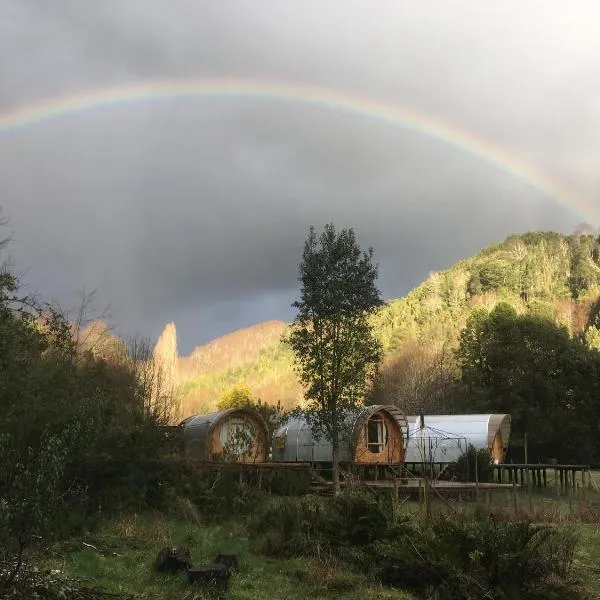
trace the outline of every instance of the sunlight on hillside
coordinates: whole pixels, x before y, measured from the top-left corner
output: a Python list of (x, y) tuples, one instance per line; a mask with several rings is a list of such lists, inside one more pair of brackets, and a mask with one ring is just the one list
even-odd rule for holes
[[(460, 332), (472, 311), (479, 308), (490, 310), (500, 301), (509, 302), (519, 312), (532, 312), (546, 316), (567, 327), (572, 334), (581, 334), (594, 324), (598, 311), (597, 302), (600, 295), (600, 244), (591, 236), (537, 232), (512, 236), (503, 242), (486, 248), (473, 257), (462, 260), (446, 271), (431, 273), (427, 279), (403, 298), (388, 301), (374, 318), (375, 331), (382, 343), (386, 357), (381, 369), (384, 383), (374, 395), (379, 402), (390, 403), (420, 394), (423, 380), (436, 381), (434, 395), (440, 392), (452, 369), (451, 356)], [(271, 404), (280, 402), (284, 408), (292, 408), (302, 400), (302, 391), (292, 367), (294, 355), (280, 342), (288, 324), (278, 321), (270, 321), (234, 332), (196, 348), (190, 356), (177, 358), (176, 383), (182, 397), (181, 416), (215, 410), (220, 394), (228, 388), (242, 384), (248, 386), (253, 396)]]

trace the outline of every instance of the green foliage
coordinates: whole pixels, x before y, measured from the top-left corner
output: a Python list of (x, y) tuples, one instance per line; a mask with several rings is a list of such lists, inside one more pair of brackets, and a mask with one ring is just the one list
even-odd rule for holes
[(40, 539), (48, 540), (57, 535), (63, 535), (84, 515), (93, 518), (99, 511), (106, 512), (160, 503), (165, 486), (161, 480), (164, 475), (162, 436), (159, 431), (159, 415), (149, 397), (150, 389), (143, 362), (124, 355), (112, 355), (108, 358), (89, 352), (80, 353), (74, 341), (71, 326), (58, 310), (27, 297), (19, 298), (17, 280), (5, 274), (0, 277), (0, 490), (0, 544), (6, 561), (15, 566), (9, 570), (0, 569), (0, 578), (15, 579), (22, 562), (23, 551)]
[[(275, 404), (269, 404), (259, 399), (254, 399), (248, 387), (241, 385), (237, 385), (223, 391), (218, 406), (218, 410), (225, 410), (235, 408), (250, 408), (259, 413), (267, 425), (269, 438), (273, 432), (286, 419), (288, 412), (284, 411), (279, 401)], [(239, 442), (244, 444), (244, 440), (240, 438)]]
[(262, 483), (263, 489), (267, 490), (270, 494), (282, 496), (302, 496), (310, 493), (312, 486), (312, 478), (309, 471), (301, 469), (266, 469), (262, 476)]
[(476, 481), (476, 474), (479, 482), (490, 482), (493, 478), (493, 462), (489, 451), (485, 448), (477, 449), (470, 444), (467, 451), (461, 455), (455, 463), (450, 468), (450, 472), (460, 481)]
[[(501, 598), (544, 597), (553, 592), (565, 599), (572, 597), (572, 593), (565, 584), (570, 572), (577, 540), (573, 535), (547, 527), (535, 526), (527, 522), (509, 523), (496, 523), (490, 520), (466, 520), (458, 518), (440, 517), (431, 528), (416, 528), (391, 543), (375, 545), (371, 558), (373, 566), (385, 584), (410, 590), (420, 594), (435, 592), (437, 598), (452, 600), (456, 599), (473, 600), (480, 597)], [(556, 581), (563, 582), (563, 595), (559, 595), (561, 588), (554, 585)]]
[(483, 596), (491, 598), (545, 597), (553, 591), (558, 599), (573, 597), (568, 585), (577, 539), (572, 533), (550, 527), (536, 526), (526, 522), (496, 522), (485, 515), (481, 518), (465, 518), (458, 515), (439, 517), (428, 526), (415, 520), (394, 518), (392, 508), (370, 498), (345, 495), (331, 499), (308, 496), (301, 499), (280, 499), (261, 506), (250, 519), (248, 529), (260, 552), (270, 556), (286, 557), (318, 555), (323, 560), (327, 558), (344, 561), (349, 570), (359, 569), (366, 575), (387, 585), (412, 591), (420, 597), (432, 597), (451, 600), (474, 600)]
[(380, 359), (380, 345), (373, 335), (369, 317), (382, 303), (376, 286), (377, 266), (372, 264), (373, 251), (361, 252), (352, 229), (337, 232), (331, 223), (318, 238), (311, 226), (300, 265), (301, 299), (292, 305), (299, 310), (287, 340), (296, 355), (296, 365), (307, 399), (306, 415), (317, 435), (321, 434), (331, 441), (333, 450), (334, 487), (339, 491), (338, 458), (340, 431), (348, 412), (363, 400)]
[(252, 394), (247, 386), (239, 385), (224, 390), (221, 394), (218, 406), (218, 410), (225, 410), (233, 408), (239, 408), (253, 404)]
[(552, 456), (560, 456), (561, 460), (587, 464), (599, 460), (598, 428), (600, 408), (597, 402), (600, 373), (600, 354), (575, 337), (571, 338), (566, 329), (543, 317), (528, 314), (518, 315), (512, 306), (500, 303), (492, 312), (474, 311), (461, 335), (457, 358), (462, 371), (466, 407), (484, 412), (506, 412), (511, 414), (514, 433), (528, 433), (530, 454), (529, 458), (543, 461)]
[[(439, 349), (445, 345), (454, 346), (472, 310), (483, 307), (490, 311), (498, 302), (506, 302), (521, 312), (533, 312), (565, 325), (572, 335), (578, 336), (592, 323), (587, 321), (586, 314), (600, 291), (600, 242), (590, 235), (564, 235), (553, 232), (531, 232), (509, 237), (504, 241), (484, 249), (474, 256), (460, 261), (447, 270), (431, 274), (429, 278), (403, 298), (389, 301), (371, 316), (370, 322), (386, 356), (402, 358), (413, 343)], [(276, 344), (262, 350), (258, 358), (244, 364), (221, 370), (200, 372), (188, 386), (188, 395), (214, 399), (226, 388), (245, 383), (258, 391), (263, 387), (274, 391), (261, 393), (266, 400), (281, 399), (287, 409), (296, 405), (301, 393), (292, 369), (294, 355), (286, 344)], [(427, 392), (423, 391), (417, 403), (426, 404)]]
[(344, 555), (354, 546), (361, 546), (388, 538), (398, 527), (391, 518), (391, 507), (384, 507), (374, 499), (361, 496), (341, 495), (331, 499), (308, 495), (300, 498), (286, 498), (276, 499), (262, 505), (251, 517), (248, 523), (249, 533), (256, 537), (259, 551), (267, 555), (288, 556), (312, 555), (317, 547), (323, 554)]
[(600, 331), (595, 325), (591, 325), (585, 332), (584, 338), (589, 347), (596, 350), (600, 350)]

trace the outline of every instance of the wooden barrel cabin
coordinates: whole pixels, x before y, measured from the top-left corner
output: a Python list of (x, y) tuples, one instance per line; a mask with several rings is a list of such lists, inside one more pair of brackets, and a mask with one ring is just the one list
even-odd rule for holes
[[(408, 425), (406, 417), (397, 407), (378, 405), (366, 407), (349, 416), (340, 445), (340, 463), (349, 463), (359, 465), (401, 464), (404, 460), (406, 439), (408, 432)], [(332, 463), (332, 445), (324, 436), (313, 435), (309, 422), (304, 416), (291, 418), (274, 432), (272, 446), (272, 462), (295, 462)]]
[(204, 415), (191, 416), (180, 424), (183, 431), (185, 454), (189, 458), (205, 461), (216, 461), (220, 460), (247, 463), (262, 463), (267, 461), (269, 445), (268, 427), (262, 416), (252, 408), (245, 407), (225, 410)]

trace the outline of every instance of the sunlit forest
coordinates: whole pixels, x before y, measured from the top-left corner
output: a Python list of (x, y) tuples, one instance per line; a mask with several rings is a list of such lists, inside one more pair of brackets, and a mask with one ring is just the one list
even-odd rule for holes
[[(535, 232), (513, 236), (457, 263), (445, 271), (430, 273), (424, 282), (403, 298), (389, 300), (374, 318), (375, 331), (386, 352), (378, 383), (372, 397), (382, 403), (394, 403), (409, 411), (451, 411), (455, 408), (453, 387), (458, 367), (454, 353), (462, 330), (473, 312), (479, 310), (491, 311), (499, 303), (510, 304), (518, 315), (530, 315), (545, 319), (568, 332), (570, 338), (583, 341), (591, 348), (599, 348), (600, 244), (588, 228), (583, 227), (571, 236), (550, 232)], [(280, 341), (288, 325), (274, 321), (237, 331), (197, 348), (188, 356), (178, 356), (174, 323), (167, 325), (154, 350), (161, 359), (173, 365), (174, 383), (181, 397), (181, 416), (213, 410), (224, 392), (237, 386), (247, 386), (255, 397), (272, 404), (279, 402), (288, 409), (296, 406), (303, 396), (292, 367), (292, 352)]]

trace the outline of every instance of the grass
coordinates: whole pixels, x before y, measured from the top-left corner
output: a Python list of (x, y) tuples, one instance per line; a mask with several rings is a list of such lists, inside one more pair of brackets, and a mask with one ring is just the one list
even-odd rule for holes
[[(227, 597), (233, 600), (266, 599), (272, 600), (329, 599), (413, 599), (408, 593), (387, 588), (366, 580), (365, 576), (352, 573), (348, 567), (322, 557), (285, 559), (267, 557), (254, 552), (256, 541), (249, 537), (242, 518), (219, 524), (204, 524), (196, 510), (181, 510), (177, 518), (149, 512), (106, 521), (98, 531), (55, 545), (47, 555), (45, 567), (58, 569), (87, 587), (98, 587), (115, 594), (130, 595), (141, 600), (171, 599), (176, 600), (200, 600), (210, 597), (188, 584), (185, 574), (174, 576), (162, 576), (153, 572), (152, 564), (159, 550), (164, 546), (183, 545), (190, 549), (193, 563), (210, 562), (218, 553), (237, 554), (241, 569), (233, 575)], [(519, 518), (529, 517), (538, 522), (550, 523), (576, 532), (581, 540), (576, 555), (573, 576), (588, 595), (573, 596), (579, 598), (600, 598), (600, 526), (599, 493), (592, 494), (592, 512), (574, 499), (562, 498), (558, 501), (549, 494), (535, 494), (533, 512), (529, 513), (527, 495), (519, 494)], [(498, 493), (491, 504), (483, 507), (501, 518), (514, 519), (511, 494)], [(402, 513), (415, 517), (423, 511), (417, 502), (406, 502), (401, 509)], [(455, 509), (467, 516), (475, 507), (471, 502), (455, 504)], [(448, 510), (441, 502), (433, 502), (434, 512)]]
[[(240, 572), (233, 574), (227, 598), (234, 600), (303, 600), (307, 599), (374, 600), (411, 599), (411, 595), (365, 582), (364, 577), (356, 575), (330, 561), (316, 559), (271, 559), (252, 553), (252, 542), (247, 536), (243, 527), (233, 522), (220, 525), (205, 525), (184, 520), (167, 518), (158, 514), (143, 514), (107, 522), (100, 532), (54, 546), (47, 561), (47, 568), (58, 569), (89, 587), (99, 587), (111, 593), (130, 595), (146, 600), (170, 599), (175, 600), (199, 600), (210, 596), (203, 596), (201, 591), (190, 586), (185, 575), (161, 576), (152, 571), (153, 560), (162, 546), (183, 545), (189, 548), (194, 563), (209, 562), (220, 552), (237, 554), (240, 564)], [(95, 547), (85, 547), (84, 542)]]
[(584, 524), (582, 525), (569, 525), (577, 531), (580, 541), (580, 545), (576, 554), (575, 575), (589, 594), (591, 598), (600, 598), (600, 524)]

